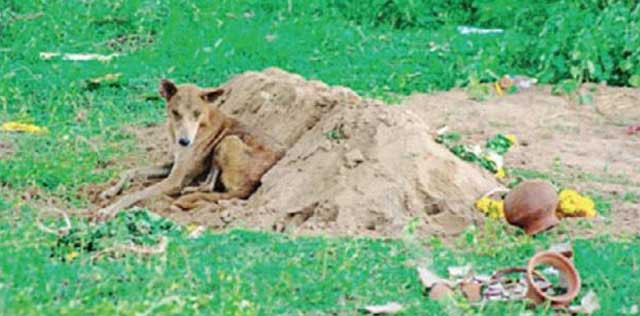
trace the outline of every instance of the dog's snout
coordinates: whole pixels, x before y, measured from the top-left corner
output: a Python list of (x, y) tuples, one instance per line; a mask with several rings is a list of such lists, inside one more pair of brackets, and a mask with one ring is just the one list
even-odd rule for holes
[(190, 140), (187, 138), (183, 137), (179, 139), (178, 142), (181, 146), (185, 146), (185, 147), (189, 145), (190, 144)]

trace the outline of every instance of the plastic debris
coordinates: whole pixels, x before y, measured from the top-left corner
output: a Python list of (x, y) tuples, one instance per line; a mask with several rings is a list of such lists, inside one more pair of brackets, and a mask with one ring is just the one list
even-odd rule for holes
[(640, 132), (640, 124), (636, 125), (634, 125), (628, 126), (626, 131), (627, 135), (632, 135), (638, 132)]
[(394, 314), (399, 312), (403, 310), (403, 306), (400, 304), (395, 302), (391, 302), (383, 305), (373, 305), (367, 306), (363, 309), (371, 314), (377, 315), (386, 314)]
[(464, 35), (471, 34), (499, 34), (504, 32), (504, 30), (502, 29), (496, 29), (498, 28), (491, 29), (481, 28), (469, 26), (458, 26), (457, 29), (459, 33)]

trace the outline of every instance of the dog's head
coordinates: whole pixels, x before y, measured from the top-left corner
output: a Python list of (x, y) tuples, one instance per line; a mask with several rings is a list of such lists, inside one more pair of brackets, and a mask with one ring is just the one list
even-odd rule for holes
[(177, 144), (184, 147), (190, 146), (194, 141), (200, 127), (207, 125), (211, 121), (217, 109), (211, 104), (224, 93), (224, 90), (219, 88), (201, 88), (191, 84), (176, 85), (169, 80), (163, 79), (160, 83), (159, 93), (166, 101), (166, 107), (172, 140)]

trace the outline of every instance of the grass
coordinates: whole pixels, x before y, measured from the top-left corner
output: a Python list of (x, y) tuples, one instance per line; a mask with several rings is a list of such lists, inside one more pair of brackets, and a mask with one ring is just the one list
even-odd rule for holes
[[(23, 190), (34, 188), (77, 208), (87, 205), (76, 193), (83, 184), (102, 182), (119, 172), (108, 163), (137, 149), (133, 138), (122, 128), (163, 121), (163, 105), (155, 93), (159, 79), (167, 76), (179, 82), (191, 81), (204, 86), (216, 85), (241, 72), (275, 66), (335, 85), (347, 85), (363, 95), (390, 98), (415, 92), (427, 92), (492, 80), (505, 73), (529, 75), (564, 89), (585, 81), (606, 81), (610, 84), (636, 86), (640, 77), (640, 6), (634, 1), (485, 1), (333, 0), (307, 1), (203, 0), (27, 1), (5, 0), (0, 8), (0, 122), (17, 121), (46, 126), (51, 132), (44, 136), (20, 135), (12, 138), (16, 153), (0, 162), (0, 315), (131, 315), (147, 313), (157, 315), (300, 315), (355, 314), (364, 305), (395, 300), (407, 306), (406, 315), (451, 313), (518, 314), (526, 308), (520, 303), (496, 303), (474, 308), (459, 297), (448, 303), (435, 303), (424, 296), (415, 275), (414, 263), (427, 257), (433, 260), (432, 267), (442, 274), (449, 265), (471, 263), (480, 273), (515, 264), (520, 265), (535, 251), (566, 237), (549, 233), (533, 240), (498, 224), (468, 231), (452, 249), (433, 238), (429, 251), (402, 240), (377, 240), (320, 237), (304, 238), (242, 230), (205, 235), (192, 241), (182, 232), (173, 232), (167, 254), (148, 258), (127, 257), (112, 261), (89, 262), (90, 253), (81, 253), (77, 259), (67, 263), (51, 257), (56, 237), (44, 235), (34, 227), (35, 204), (19, 199)], [(638, 302), (638, 239), (618, 240), (603, 238), (575, 240), (576, 262), (587, 288), (596, 290), (606, 314), (614, 314)], [(39, 52), (121, 54), (110, 62), (72, 62), (59, 59), (41, 60)], [(505, 29), (505, 33), (489, 35), (462, 35), (455, 28), (460, 25)], [(91, 84), (88, 80), (120, 72), (122, 77), (108, 84)], [(551, 314), (550, 310), (539, 307), (535, 314)], [(629, 194), (624, 200), (637, 200), (637, 194)], [(521, 176), (536, 176), (522, 169)]]

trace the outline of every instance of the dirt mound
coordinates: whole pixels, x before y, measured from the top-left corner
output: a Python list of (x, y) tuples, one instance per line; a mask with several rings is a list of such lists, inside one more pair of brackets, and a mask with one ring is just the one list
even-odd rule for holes
[[(171, 212), (167, 210), (167, 201), (163, 199), (146, 204), (152, 209), (178, 221), (209, 225), (216, 228), (239, 226), (308, 234), (321, 233), (345, 235), (396, 236), (415, 218), (418, 229), (426, 233), (454, 234), (480, 218), (473, 209), (473, 202), (485, 192), (499, 185), (490, 174), (455, 157), (447, 150), (433, 141), (432, 130), (427, 121), (406, 108), (391, 107), (372, 100), (364, 100), (348, 89), (341, 87), (330, 87), (318, 81), (307, 81), (296, 75), (272, 68), (261, 72), (248, 72), (235, 77), (222, 86), (228, 91), (218, 103), (223, 111), (245, 123), (267, 133), (288, 149), (286, 155), (263, 177), (261, 187), (247, 200), (223, 201), (208, 208), (189, 212)], [(163, 129), (154, 127), (151, 133), (164, 133)], [(152, 158), (162, 155), (148, 153)], [(164, 140), (164, 134), (154, 138)], [(147, 143), (144, 148), (154, 148)]]
[(472, 166), (462, 162), (433, 141), (427, 123), (409, 111), (371, 102), (365, 102), (359, 105), (348, 107), (341, 106), (324, 117), (293, 146), (282, 160), (263, 177), (263, 185), (248, 201), (242, 218), (253, 225), (273, 227), (278, 230), (301, 232), (328, 231), (339, 234), (364, 234), (368, 231), (376, 234), (397, 235), (414, 217), (430, 232), (458, 233), (476, 218), (471, 208), (474, 200), (497, 185), (491, 177)]

